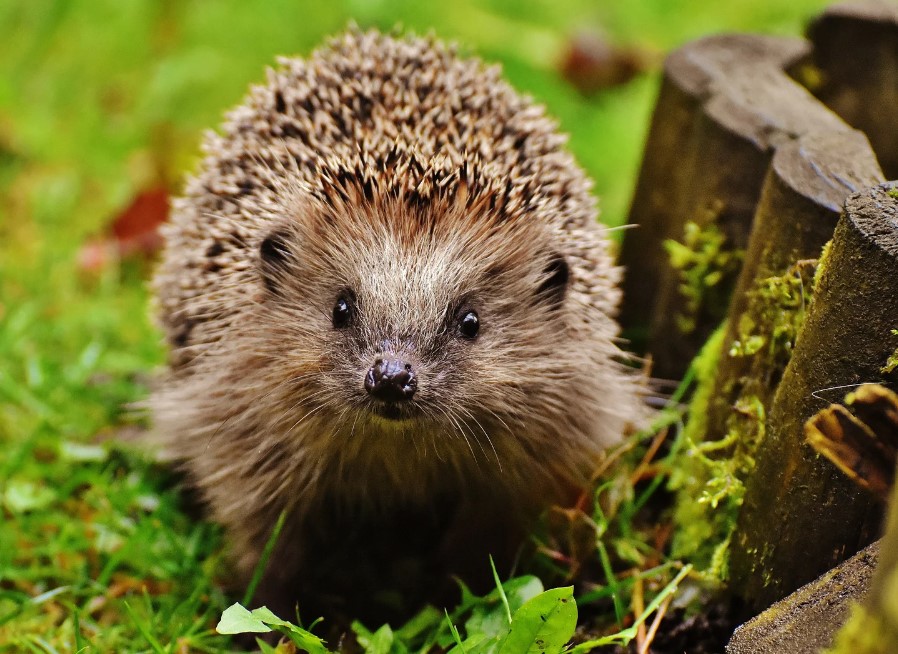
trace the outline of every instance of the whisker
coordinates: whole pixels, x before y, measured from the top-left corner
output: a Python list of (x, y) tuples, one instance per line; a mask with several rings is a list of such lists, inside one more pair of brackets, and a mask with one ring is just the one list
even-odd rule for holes
[(478, 459), (471, 444), (466, 432), (464, 431), (463, 422), (458, 420), (457, 416), (448, 409), (448, 407), (441, 407), (443, 414), (456, 428), (463, 438), (471, 454), (474, 461), (478, 463)]
[[(499, 471), (503, 472), (502, 464), (500, 458), (493, 442), (488, 432), (474, 414), (469, 410), (463, 407), (461, 408), (480, 429), (484, 435), (494, 455)], [(483, 451), (482, 443), (481, 445), (481, 450)], [(484, 455), (486, 458), (486, 454), (484, 450)], [(479, 438), (478, 443), (480, 444)]]
[(352, 424), (350, 432), (350, 439), (354, 436), (356, 425), (358, 421), (360, 414), (360, 413), (357, 409), (355, 412), (355, 417)]
[(328, 405), (326, 402), (322, 402), (308, 412), (293, 424), (287, 431), (287, 433), (290, 433), (309, 417), (320, 410), (320, 409)]
[(811, 395), (816, 399), (823, 401), (829, 401), (817, 394), (819, 393), (849, 388), (853, 388), (861, 386), (869, 382), (863, 382), (859, 383), (849, 384), (833, 386), (822, 388), (812, 391)]
[(267, 392), (254, 398), (252, 402), (243, 407), (239, 407), (229, 414), (219, 425), (216, 429), (209, 437), (202, 452), (206, 453), (214, 440), (225, 426), (229, 422), (236, 417), (244, 413), (264, 400), (274, 393), (282, 388), (286, 385), (292, 382), (292, 378), (281, 382)]

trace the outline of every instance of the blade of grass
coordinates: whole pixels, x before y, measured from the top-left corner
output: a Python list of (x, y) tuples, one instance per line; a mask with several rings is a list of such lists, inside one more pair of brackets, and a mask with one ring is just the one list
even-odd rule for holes
[(675, 592), (681, 582), (692, 569), (692, 564), (683, 567), (673, 580), (666, 585), (638, 617), (630, 627), (617, 633), (581, 643), (568, 650), (566, 654), (583, 654), (601, 646), (616, 645), (627, 645), (636, 635), (639, 628), (659, 607), (665, 600)]
[(263, 575), (267, 567), (267, 564), (275, 546), (286, 519), (286, 510), (281, 512), (257, 564), (250, 582), (242, 599), (241, 605), (248, 606), (252, 600)]
[(667, 609), (672, 599), (672, 595), (669, 595), (660, 606), (646, 635), (645, 642), (642, 649), (638, 654), (650, 654), (650, 648), (660, 626), (661, 622), (666, 614)]
[(124, 601), (123, 604), (127, 613), (143, 637), (150, 645), (156, 654), (166, 654), (165, 650), (159, 642), (150, 632), (145, 624), (140, 620), (127, 601)]
[(509, 603), (503, 586), (496, 569), (493, 558), (490, 554), (489, 558), (493, 576), (496, 586), (498, 592), (504, 607), (509, 625), (512, 623), (512, 616)]
[(186, 600), (178, 604), (171, 613), (173, 617), (183, 610), (185, 616), (192, 614), (195, 616), (185, 631), (181, 633), (180, 638), (191, 638), (202, 631), (207, 625), (209, 616), (212, 611), (212, 607), (208, 606), (201, 610), (202, 603), (200, 599), (203, 593), (207, 591), (205, 582), (196, 586)]
[(24, 642), (28, 646), (30, 650), (39, 654), (59, 654), (58, 650), (55, 648), (42, 637), (32, 635)]
[(76, 608), (73, 612), (73, 620), (74, 642), (74, 650), (76, 654), (79, 654), (87, 649), (88, 645), (84, 641), (80, 625), (80, 611)]
[(466, 654), (466, 652), (459, 633), (456, 627), (453, 623), (447, 611), (444, 609), (447, 624), (448, 624), (451, 633), (455, 642), (462, 654)]
[(637, 622), (644, 622), (651, 614), (655, 612), (664, 600), (675, 592), (682, 580), (691, 572), (693, 567), (691, 564), (687, 564), (680, 571), (673, 580), (666, 585), (664, 589), (656, 595), (646, 608), (644, 612), (637, 618)]
[(625, 614), (625, 610), (621, 600), (621, 594), (618, 592), (621, 587), (617, 580), (606, 549), (604, 543), (598, 540), (597, 547), (600, 558), (601, 565), (609, 588), (615, 612), (616, 621), (619, 625), (622, 624)]
[[(640, 579), (648, 579), (678, 564), (672, 561), (639, 572), (619, 580), (619, 588), (627, 588)], [(587, 591), (581, 596), (576, 599), (579, 606), (600, 600), (611, 595), (614, 589), (605, 587), (600, 589)]]

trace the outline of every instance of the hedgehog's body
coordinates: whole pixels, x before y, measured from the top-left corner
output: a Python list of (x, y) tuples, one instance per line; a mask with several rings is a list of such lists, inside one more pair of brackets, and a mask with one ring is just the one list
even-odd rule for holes
[[(478, 525), (523, 522), (588, 478), (603, 450), (620, 438), (626, 422), (638, 412), (637, 383), (615, 360), (617, 281), (585, 177), (566, 151), (552, 121), (477, 61), (463, 60), (435, 42), (352, 32), (306, 60), (287, 60), (230, 115), (222, 136), (208, 136), (204, 166), (176, 204), (163, 262), (155, 280), (162, 322), (171, 348), (171, 374), (153, 399), (157, 431), (168, 454), (180, 460), (230, 535), (242, 575), (250, 574), (280, 512), (288, 516), (265, 583), (289, 593), (329, 587), (330, 581), (315, 582), (315, 551), (332, 552), (349, 526), (377, 524), (403, 529), (426, 514), (449, 535), (428, 544), (434, 553), (491, 542), (487, 533), (462, 534)], [(485, 550), (476, 563), (487, 569)]]

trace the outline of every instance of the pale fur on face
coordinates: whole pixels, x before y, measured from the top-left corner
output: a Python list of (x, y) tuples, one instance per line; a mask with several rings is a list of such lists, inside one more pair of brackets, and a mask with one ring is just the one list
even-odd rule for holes
[[(423, 203), (381, 193), (373, 202), (363, 198), (362, 179), (354, 179), (338, 193), (316, 198), (295, 189), (283, 189), (281, 215), (272, 219), (264, 236), (276, 235), (286, 254), (265, 284), (264, 263), (254, 257), (255, 295), (239, 322), (228, 325), (227, 339), (193, 364), (198, 369), (177, 387), (181, 409), (190, 405), (186, 397), (202, 379), (204, 386), (197, 413), (231, 396), (230, 412), (223, 422), (199, 427), (203, 453), (196, 458), (216, 459), (219, 451), (236, 460), (226, 466), (279, 475), (271, 495), (322, 482), (374, 503), (401, 493), (425, 494), (446, 483), (463, 485), (466, 475), (491, 475), (520, 491), (583, 482), (600, 451), (615, 439), (622, 420), (602, 399), (614, 390), (602, 386), (601, 372), (608, 344), (605, 329), (593, 329), (595, 309), (578, 301), (566, 282), (549, 297), (539, 294), (562, 252), (551, 227), (529, 214), (551, 206), (519, 207), (497, 220), (498, 210), (487, 201), (495, 189), (478, 187), (491, 182), (479, 178), (471, 195), (447, 194)], [(377, 355), (399, 355), (413, 364), (419, 383), (409, 420), (389, 421), (373, 412), (362, 381)], [(336, 330), (330, 313), (337, 299), (348, 292), (355, 298), (356, 314), (350, 326)], [(463, 339), (456, 331), (459, 311), (476, 310), (482, 326), (475, 340)], [(276, 449), (279, 463), (267, 463)]]

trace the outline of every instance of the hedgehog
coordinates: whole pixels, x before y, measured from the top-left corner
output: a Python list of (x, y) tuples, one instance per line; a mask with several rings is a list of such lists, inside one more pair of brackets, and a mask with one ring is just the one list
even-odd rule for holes
[(220, 132), (206, 135), (203, 162), (173, 206), (172, 219), (164, 230), (165, 250), (153, 282), (159, 320), (170, 350), (167, 372), (150, 399), (156, 444), (182, 468), (226, 533), (238, 580), (250, 580), (280, 516), (283, 525), (260, 585), (260, 600), (286, 608), (296, 601), (340, 609), (361, 596), (368, 602), (383, 582), (401, 588), (403, 579), (489, 570), (488, 554), (509, 562), (539, 513), (584, 489), (605, 453), (643, 413), (641, 377), (624, 363), (615, 316), (619, 276), (587, 177), (565, 147), (566, 139), (541, 106), (511, 89), (498, 71), (430, 37), (398, 36), (351, 28), (306, 58), (283, 58), (228, 116)]

